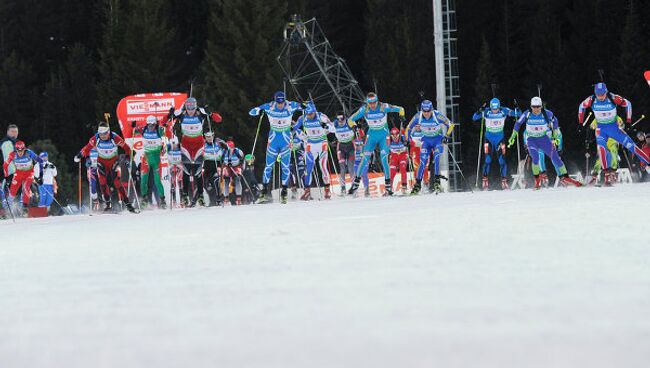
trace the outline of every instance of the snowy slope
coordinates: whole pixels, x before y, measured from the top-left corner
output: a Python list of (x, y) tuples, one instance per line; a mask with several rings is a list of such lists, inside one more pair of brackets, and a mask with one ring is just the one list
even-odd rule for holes
[(640, 184), (603, 188), (449, 194), (387, 199), (337, 199), (329, 202), (150, 212), (137, 215), (82, 216), (2, 222), (0, 252), (0, 367), (646, 367), (650, 358), (650, 248), (647, 211), (650, 184)]

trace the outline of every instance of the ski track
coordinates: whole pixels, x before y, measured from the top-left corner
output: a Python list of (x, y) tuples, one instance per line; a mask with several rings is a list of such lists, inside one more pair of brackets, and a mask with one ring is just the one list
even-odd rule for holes
[(0, 222), (0, 367), (629, 367), (647, 367), (650, 356), (650, 246), (646, 215), (650, 183), (601, 188), (500, 191), (370, 199), (363, 198), (221, 208), (144, 212), (138, 215), (73, 216)]

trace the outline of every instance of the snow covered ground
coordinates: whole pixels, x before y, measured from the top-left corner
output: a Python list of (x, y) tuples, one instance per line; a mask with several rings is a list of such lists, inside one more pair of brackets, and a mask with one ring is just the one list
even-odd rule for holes
[(650, 360), (650, 247), (647, 215), (650, 183), (604, 188), (582, 188), (450, 194), (384, 199), (337, 199), (333, 201), (225, 208), (149, 212), (138, 215), (73, 216), (0, 223), (0, 367), (628, 367), (647, 367)]

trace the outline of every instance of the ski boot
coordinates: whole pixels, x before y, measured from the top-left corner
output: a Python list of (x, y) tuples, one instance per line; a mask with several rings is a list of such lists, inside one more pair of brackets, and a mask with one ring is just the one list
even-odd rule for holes
[(507, 178), (503, 177), (501, 179), (501, 189), (503, 190), (507, 190), (509, 189), (508, 180)]
[(482, 189), (484, 190), (488, 190), (489, 188), (489, 181), (487, 176), (483, 176), (482, 181)]
[(436, 195), (442, 192), (442, 188), (440, 183), (441, 177), (440, 175), (436, 175), (434, 180), (433, 183), (433, 190)]
[(401, 194), (403, 195), (407, 195), (407, 184), (403, 183), (402, 184)]
[(541, 180), (541, 184), (545, 187), (543, 188), (548, 188), (549, 184), (549, 180), (547, 174), (544, 172), (540, 172), (539, 177), (540, 175)]
[(242, 204), (241, 196), (239, 195), (240, 196), (236, 196), (235, 203), (236, 206), (238, 206)]
[(371, 196), (369, 188), (365, 188), (364, 191), (364, 197), (369, 198)]
[(295, 186), (291, 188), (291, 199), (294, 200), (298, 197), (297, 193), (297, 189)]
[(6, 213), (4, 209), (5, 208), (0, 208), (0, 219), (6, 219)]
[(112, 202), (109, 200), (108, 199), (105, 203), (104, 212), (111, 212), (112, 210)]
[(310, 187), (305, 187), (303, 195), (300, 198), (300, 200), (305, 201), (307, 201), (311, 199), (310, 191)]
[(346, 192), (346, 187), (347, 186), (343, 185), (342, 184), (340, 194), (341, 196), (345, 196)]
[(124, 202), (126, 208), (129, 212), (134, 213), (138, 213), (138, 212), (133, 206), (130, 202), (126, 201), (127, 202)]
[(280, 192), (280, 200), (282, 204), (286, 204), (287, 203), (288, 191), (287, 186), (282, 186), (282, 188)]
[(256, 203), (260, 204), (271, 203), (273, 201), (268, 184), (263, 184), (263, 188), (260, 196), (257, 200)]
[(324, 188), (324, 198), (327, 200), (331, 199), (330, 185), (328, 183)]
[(416, 181), (410, 194), (412, 195), (416, 195), (420, 192), (421, 188), (421, 180), (416, 179)]
[(576, 187), (580, 187), (583, 185), (580, 182), (568, 176), (568, 174), (565, 174), (560, 176), (560, 181), (563, 186), (564, 186), (572, 185)]
[(361, 178), (357, 176), (355, 177), (350, 189), (349, 188), (348, 194), (353, 195), (357, 190), (358, 189)]
[(585, 185), (592, 186), (596, 185), (599, 175), (600, 174), (593, 172), (590, 181)]
[(166, 209), (167, 207), (164, 195), (163, 197), (160, 197), (159, 208), (162, 209)]
[(535, 181), (534, 190), (539, 190), (541, 187), (542, 183), (542, 179), (540, 175), (539, 174), (534, 176)]
[(394, 194), (392, 190), (392, 187), (390, 179), (386, 179), (385, 182), (385, 191), (383, 195), (384, 197), (388, 196), (392, 196)]
[(98, 198), (96, 198), (92, 200), (92, 211), (99, 211), (100, 206), (100, 202), (99, 202)]
[(610, 169), (607, 169), (604, 174), (604, 182), (603, 186), (607, 187), (611, 187), (613, 184), (613, 178)]

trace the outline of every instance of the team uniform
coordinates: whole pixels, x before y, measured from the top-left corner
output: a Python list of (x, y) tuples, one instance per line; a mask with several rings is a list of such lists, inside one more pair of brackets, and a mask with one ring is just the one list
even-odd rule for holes
[(38, 164), (42, 176), (43, 170), (42, 168), (43, 162), (33, 151), (24, 148), (24, 142), (23, 145), (23, 152), (21, 156), (18, 152), (17, 153), (20, 141), (16, 142), (16, 151), (9, 153), (3, 165), (3, 169), (5, 177), (9, 177), (9, 165), (13, 163), (15, 168), (15, 170), (9, 189), (9, 202), (12, 202), (18, 193), (19, 189), (22, 190), (22, 200), (23, 208), (29, 207), (32, 194), (31, 186), (34, 181), (34, 163)]
[[(390, 184), (390, 169), (388, 161), (389, 150), (387, 142), (388, 132), (387, 114), (392, 112), (398, 113), (402, 119), (404, 115), (404, 111), (403, 107), (393, 105), (379, 102), (376, 96), (368, 98), (367, 104), (363, 106), (354, 114), (349, 119), (351, 126), (355, 126), (357, 121), (364, 117), (368, 125), (368, 131), (364, 148), (364, 158), (360, 166), (363, 171), (369, 163), (370, 158), (375, 149), (379, 147), (380, 153), (380, 160), (384, 173), (387, 193), (392, 195), (392, 190)], [(354, 182), (348, 194), (353, 194), (358, 187), (360, 180), (360, 171), (357, 170)], [(373, 110), (368, 103), (377, 103), (376, 107)]]
[(422, 180), (429, 161), (430, 154), (433, 153), (433, 174), (432, 189), (438, 193), (440, 190), (440, 158), (444, 151), (444, 144), (453, 128), (451, 121), (442, 113), (434, 109), (430, 101), (426, 100), (422, 104), (422, 110), (431, 111), (431, 115), (427, 118), (422, 111), (414, 115), (408, 125), (408, 131), (412, 131), (416, 125), (419, 125), (422, 133), (422, 144), (420, 156), (420, 164), (417, 171), (416, 180), (412, 193), (415, 194), (419, 192)]
[(98, 180), (107, 211), (112, 208), (111, 199), (111, 191), (109, 185), (112, 185), (118, 194), (120, 200), (122, 200), (129, 211), (136, 212), (129, 200), (125, 187), (120, 178), (119, 171), (119, 167), (120, 163), (118, 153), (119, 148), (124, 150), (126, 154), (130, 156), (132, 154), (131, 149), (120, 136), (113, 132), (109, 132), (108, 139), (105, 140), (100, 138), (100, 134), (96, 134), (91, 137), (87, 145), (82, 148), (79, 155), (77, 156), (76, 161), (80, 160), (81, 157), (88, 157), (92, 149), (96, 150), (98, 155), (97, 162), (97, 168)]
[(552, 112), (543, 108), (541, 99), (535, 97), (531, 102), (531, 106), (539, 106), (541, 109), (539, 113), (535, 113), (530, 110), (525, 111), (515, 124), (513, 132), (509, 140), (509, 146), (513, 145), (521, 125), (526, 124), (526, 130), (527, 138), (526, 142), (530, 157), (532, 161), (532, 169), (535, 179), (535, 188), (538, 189), (541, 187), (543, 176), (540, 176), (540, 152), (551, 158), (561, 180), (564, 185), (570, 184), (581, 187), (580, 183), (568, 177), (566, 168), (562, 160), (559, 155), (556, 145), (558, 132), (558, 121)]
[(223, 200), (223, 194), (221, 188), (221, 174), (222, 174), (220, 166), (222, 151), (223, 149), (221, 145), (224, 144), (222, 140), (213, 139), (213, 142), (205, 142), (203, 149), (203, 181), (209, 197), (209, 206), (220, 205)]
[(153, 184), (156, 190), (160, 200), (160, 205), (163, 209), (166, 206), (164, 188), (161, 179), (161, 155), (163, 155), (165, 150), (165, 144), (164, 140), (171, 137), (171, 131), (159, 126), (154, 116), (149, 116), (147, 123), (147, 127), (138, 131), (142, 136), (144, 154), (142, 155), (141, 168), (141, 193), (143, 198), (147, 201), (149, 190), (149, 175), (152, 174)]
[(47, 152), (43, 152), (38, 156), (43, 160), (42, 169), (42, 175), (38, 174), (42, 177), (42, 181), (38, 188), (39, 190), (39, 207), (50, 207), (58, 190), (56, 181), (57, 169), (53, 163), (49, 161)]
[[(596, 141), (598, 148), (599, 157), (603, 168), (606, 172), (605, 177), (605, 184), (609, 185), (615, 174), (615, 170), (613, 166), (613, 155), (607, 148), (607, 142), (610, 138), (613, 139), (638, 157), (646, 165), (650, 163), (650, 157), (638, 147), (628, 135), (617, 125), (617, 107), (623, 107), (626, 111), (626, 120), (628, 124), (631, 123), (632, 113), (632, 105), (628, 100), (618, 95), (613, 94), (608, 91), (604, 83), (598, 83), (595, 87), (595, 94), (586, 98), (579, 106), (579, 124), (583, 124), (585, 111), (590, 108), (593, 112), (597, 124), (596, 131)], [(604, 101), (600, 101), (595, 95), (605, 95)]]
[[(328, 146), (327, 133), (335, 133), (335, 129), (328, 117), (324, 114), (317, 112), (313, 106), (308, 106), (306, 112), (309, 113), (299, 118), (293, 129), (304, 137), (305, 145), (305, 165), (304, 186), (305, 192), (301, 198), (308, 201), (310, 194), (310, 188), (312, 180), (312, 175), (316, 175), (314, 166), (317, 159), (319, 163), (325, 190), (325, 199), (330, 198), (330, 181), (328, 165)], [(307, 115), (313, 115), (311, 118)]]
[(508, 189), (507, 176), (507, 165), (505, 157), (506, 153), (506, 146), (504, 138), (504, 132), (505, 122), (508, 117), (516, 117), (518, 115), (518, 111), (510, 109), (506, 107), (501, 107), (499, 99), (493, 98), (489, 107), (478, 111), (473, 116), (474, 121), (484, 120), (485, 126), (485, 140), (483, 144), (484, 155), (485, 155), (483, 168), (482, 172), (483, 176), (482, 183), (483, 189), (489, 188), (489, 177), (491, 165), (494, 156), (496, 155), (499, 163), (502, 189)]
[(242, 189), (242, 184), (241, 180), (242, 176), (242, 168), (244, 161), (244, 154), (242, 150), (238, 148), (236, 148), (232, 142), (228, 142), (227, 148), (222, 149), (220, 155), (219, 159), (223, 161), (223, 175), (225, 182), (226, 193), (229, 196), (231, 192), (230, 188), (234, 185), (235, 195), (235, 205), (241, 205)]
[[(412, 164), (414, 173), (417, 173), (421, 164), (420, 158), (422, 145), (423, 144), (422, 139), (424, 135), (423, 134), (419, 124), (415, 124), (413, 129), (407, 129), (406, 135), (408, 140), (410, 149), (409, 150), (410, 160)], [(425, 169), (424, 174), (422, 179), (425, 183), (428, 182), (429, 170)]]
[(178, 145), (170, 145), (167, 155), (169, 164), (169, 175), (171, 192), (170, 197), (170, 204), (172, 204), (176, 197), (176, 191), (178, 187), (179, 195), (182, 195), (183, 191), (183, 179), (184, 173), (182, 153)]
[(389, 145), (390, 157), (390, 182), (393, 183), (395, 176), (399, 169), (401, 179), (402, 192), (405, 194), (407, 186), (407, 178), (408, 154), (405, 138), (402, 136), (397, 128), (392, 129)]
[(341, 194), (344, 195), (346, 190), (346, 174), (350, 175), (351, 179), (354, 179), (354, 170), (355, 150), (354, 146), (355, 132), (347, 123), (344, 117), (343, 119), (337, 120), (335, 127), (335, 134), (337, 141), (337, 155), (339, 166), (339, 177), (341, 189)]
[(300, 182), (303, 180), (305, 172), (305, 145), (303, 139), (294, 132), (292, 142), (291, 148), (290, 169), (290, 178), (292, 195), (292, 199), (295, 199), (297, 191), (297, 187), (302, 185)]
[(270, 126), (266, 152), (266, 163), (263, 175), (264, 197), (263, 201), (267, 202), (271, 200), (269, 183), (272, 175), (274, 165), (278, 156), (280, 156), (282, 189), (281, 196), (286, 200), (286, 193), (290, 175), (290, 156), (291, 128), (293, 114), (297, 111), (301, 111), (301, 106), (297, 102), (285, 100), (284, 93), (278, 92), (274, 95), (275, 101), (264, 104), (254, 108), (249, 111), (249, 116), (257, 116), (262, 112), (266, 113)]
[(365, 141), (359, 137), (354, 140), (355, 150), (354, 173), (360, 173), (361, 178), (365, 189), (364, 194), (366, 197), (370, 196), (369, 186), (368, 165), (366, 165), (363, 168), (361, 165), (365, 156), (364, 153), (364, 147)]

